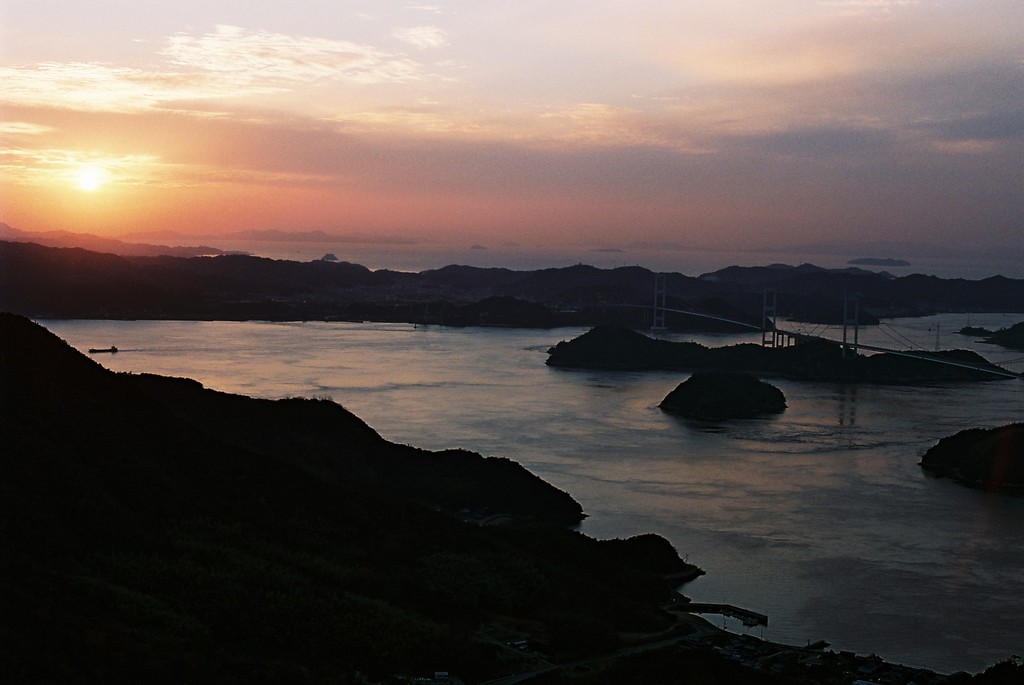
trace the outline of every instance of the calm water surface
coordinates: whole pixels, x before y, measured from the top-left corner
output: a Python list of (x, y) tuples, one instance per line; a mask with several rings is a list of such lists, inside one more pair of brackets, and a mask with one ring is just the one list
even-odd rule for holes
[[(835, 647), (941, 671), (976, 670), (1024, 650), (1024, 500), (975, 491), (925, 476), (917, 465), (923, 452), (939, 438), (970, 426), (995, 426), (1024, 419), (1024, 381), (908, 388), (863, 385), (858, 388), (778, 380), (790, 406), (780, 417), (719, 425), (689, 422), (664, 414), (656, 406), (686, 375), (557, 370), (544, 366), (547, 347), (583, 332), (572, 328), (549, 331), (338, 323), (42, 321), (77, 349), (117, 345), (121, 353), (93, 358), (113, 370), (193, 377), (213, 389), (262, 397), (329, 396), (361, 417), (388, 439), (431, 449), (457, 447), (514, 459), (578, 499), (589, 516), (581, 530), (596, 537), (620, 537), (653, 530), (708, 573), (682, 590), (697, 601), (727, 601), (770, 615), (766, 639), (795, 643), (825, 639)], [(1021, 316), (976, 314), (893, 321), (861, 332), (861, 340), (887, 346), (904, 337), (925, 348), (968, 347), (1019, 372), (1022, 354), (980, 344), (952, 333), (965, 324), (998, 328), (1020, 321)], [(741, 338), (680, 335), (707, 344), (731, 344)], [(726, 627), (739, 631), (743, 627), (732, 619)]]

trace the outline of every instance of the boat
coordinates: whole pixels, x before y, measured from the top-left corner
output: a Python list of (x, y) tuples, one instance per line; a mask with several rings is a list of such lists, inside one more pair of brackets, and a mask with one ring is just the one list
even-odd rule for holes
[(108, 348), (91, 348), (87, 351), (91, 354), (104, 353), (118, 353), (118, 348), (112, 345)]

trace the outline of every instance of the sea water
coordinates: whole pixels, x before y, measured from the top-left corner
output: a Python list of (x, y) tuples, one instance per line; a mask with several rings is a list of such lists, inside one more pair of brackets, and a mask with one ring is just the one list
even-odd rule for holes
[[(458, 447), (515, 460), (579, 500), (588, 515), (580, 530), (601, 539), (656, 531), (708, 574), (680, 589), (695, 600), (732, 603), (769, 615), (769, 626), (753, 631), (766, 639), (797, 644), (823, 639), (842, 649), (945, 672), (976, 671), (1024, 650), (1024, 499), (974, 490), (928, 476), (917, 466), (924, 451), (940, 438), (968, 427), (989, 427), (1024, 420), (1024, 380), (918, 387), (773, 381), (787, 396), (788, 410), (773, 418), (717, 423), (690, 422), (664, 413), (656, 406), (687, 375), (667, 372), (621, 373), (547, 368), (546, 349), (584, 329), (535, 330), (344, 323), (41, 321), (78, 350), (116, 345), (120, 352), (92, 357), (112, 370), (191, 377), (216, 390), (269, 398), (292, 396), (329, 397), (353, 411), (389, 440), (431, 449)], [(1023, 354), (983, 344), (955, 333), (962, 325), (1005, 327), (1023, 318), (1019, 315), (965, 314), (895, 320), (859, 331), (861, 342), (891, 346), (907, 341), (925, 349), (966, 347), (1020, 372)], [(752, 340), (747, 336), (673, 336), (713, 345)], [(724, 627), (745, 630), (733, 618)]]

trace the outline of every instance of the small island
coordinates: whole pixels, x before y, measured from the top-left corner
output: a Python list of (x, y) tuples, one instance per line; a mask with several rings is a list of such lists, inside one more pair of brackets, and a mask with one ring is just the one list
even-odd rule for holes
[(994, 344), (1011, 349), (1024, 350), (1024, 320), (1009, 327), (994, 331), (981, 327), (966, 326), (960, 329), (958, 333), (972, 337), (983, 338), (986, 343)]
[(1024, 494), (1024, 423), (1017, 423), (991, 429), (975, 428), (964, 430), (942, 439), (925, 453), (920, 464), (924, 470), (939, 478), (949, 478), (964, 485), (990, 491), (1017, 494)]
[(733, 419), (754, 418), (783, 412), (787, 406), (784, 394), (776, 387), (747, 374), (702, 372), (694, 374), (668, 394), (658, 406), (665, 411), (692, 419), (714, 421)]

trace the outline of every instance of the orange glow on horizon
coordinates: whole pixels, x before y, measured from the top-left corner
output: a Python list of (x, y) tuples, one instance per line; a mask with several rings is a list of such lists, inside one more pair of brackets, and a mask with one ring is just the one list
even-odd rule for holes
[(307, 13), (280, 15), (272, 3), (238, 10), (208, 5), (209, 13), (156, 0), (166, 10), (106, 17), (83, 11), (63, 17), (74, 40), (58, 40), (53, 15), (28, 2), (13, 11), (0, 68), (0, 220), (22, 230), (71, 230), (109, 236), (138, 231), (220, 234), (248, 230), (347, 233), (554, 245), (569, 240), (592, 246), (679, 242), (702, 247), (893, 241), (959, 250), (965, 241), (990, 249), (1019, 246), (1020, 177), (1024, 148), (1014, 94), (1023, 82), (1018, 31), (1024, 11), (1020, 1), (999, 0), (971, 10), (906, 0), (846, 0), (800, 3), (649, 3), (641, 13), (628, 4), (606, 3), (585, 13), (548, 3), (527, 3), (515, 11), (474, 2), (459, 10), (408, 2), (394, 12), (368, 13), (361, 3), (321, 3)]

